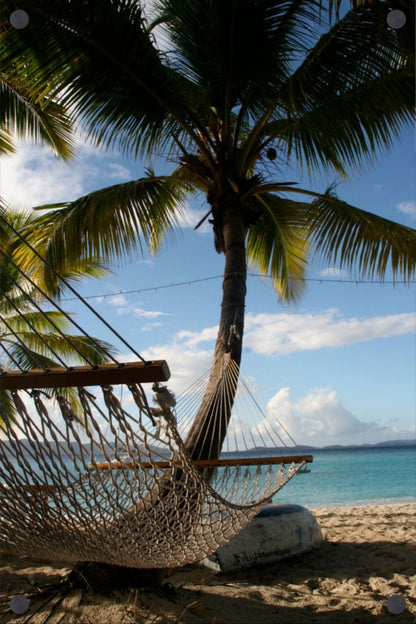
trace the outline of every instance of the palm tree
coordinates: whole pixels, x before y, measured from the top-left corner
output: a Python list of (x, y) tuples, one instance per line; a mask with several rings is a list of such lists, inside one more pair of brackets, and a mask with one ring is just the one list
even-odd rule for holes
[[(114, 348), (102, 341), (84, 336), (67, 334), (70, 323), (67, 313), (54, 310), (44, 311), (45, 297), (60, 295), (64, 284), (52, 268), (39, 260), (42, 250), (36, 242), (36, 252), (32, 252), (19, 236), (30, 236), (30, 231), (36, 228), (34, 216), (8, 207), (0, 197), (0, 231), (0, 369), (5, 370), (55, 367), (60, 364), (56, 356), (77, 362), (82, 355), (94, 365), (107, 361)], [(0, 67), (0, 156), (15, 152), (13, 135), (49, 146), (60, 158), (70, 159), (74, 154), (70, 120), (63, 106), (51, 97), (47, 88), (39, 90), (30, 85), (13, 64), (7, 71)], [(65, 278), (72, 279), (89, 276), (100, 277), (106, 272), (102, 264), (91, 258), (82, 258), (69, 263), (65, 270)], [(0, 390), (0, 422), (16, 417), (14, 403), (9, 392)], [(71, 389), (64, 388), (50, 390), (52, 395), (62, 394), (70, 401), (76, 414), (80, 407), (76, 392)]]
[[(184, 195), (199, 191), (205, 195), (217, 252), (225, 255), (221, 314), (212, 368), (211, 383), (187, 440), (191, 453), (201, 458), (218, 456), (223, 438), (213, 417), (211, 396), (225, 352), (239, 365), (241, 359), (247, 264), (271, 276), (272, 284), (283, 300), (292, 301), (301, 296), (309, 256), (316, 254), (362, 276), (383, 278), (388, 268), (407, 279), (413, 274), (416, 260), (416, 231), (342, 202), (331, 188), (324, 194), (301, 188), (283, 175), (286, 165), (295, 161), (300, 169), (347, 177), (348, 171), (372, 161), (380, 147), (390, 147), (402, 128), (411, 122), (414, 99), (413, 1), (407, 0), (355, 1), (355, 8), (331, 24), (326, 9), (340, 5), (337, 0), (155, 0), (147, 17), (141, 2), (130, 0), (21, 0), (20, 4), (30, 15), (30, 26), (20, 32), (5, 29), (5, 67), (15, 67), (28, 83), (44, 87), (60, 102), (67, 105), (97, 146), (121, 148), (124, 153), (142, 158), (156, 153), (172, 166), (169, 175), (157, 176), (150, 170), (138, 180), (98, 190), (44, 214), (40, 236), (48, 257), (57, 267), (67, 258), (94, 254), (107, 260), (148, 246), (156, 250), (167, 233), (174, 231)], [(398, 31), (387, 28), (386, 16), (391, 7), (401, 8), (407, 15), (407, 25)], [(201, 430), (207, 443), (199, 444)], [(12, 3), (4, 1), (6, 12)]]
[[(86, 360), (93, 365), (101, 364), (109, 359), (109, 355), (115, 351), (108, 343), (86, 335), (68, 334), (68, 329), (71, 325), (70, 315), (59, 308), (46, 309), (48, 295), (44, 289), (51, 280), (48, 276), (49, 270), (15, 233), (24, 234), (27, 229), (34, 227), (35, 218), (32, 213), (26, 213), (8, 209), (6, 222), (0, 219), (0, 368), (4, 370), (18, 369), (25, 370), (36, 368), (45, 369), (62, 365), (62, 363), (75, 363)], [(71, 272), (70, 268), (64, 278), (71, 279), (86, 275), (100, 276), (106, 271), (96, 263), (86, 263), (82, 270), (78, 262)], [(13, 419), (15, 414), (14, 404), (8, 391), (2, 390), (0, 394), (1, 411), (0, 422), (6, 418)], [(50, 389), (52, 395), (62, 394), (71, 402), (75, 413), (81, 413), (79, 400), (73, 388)]]

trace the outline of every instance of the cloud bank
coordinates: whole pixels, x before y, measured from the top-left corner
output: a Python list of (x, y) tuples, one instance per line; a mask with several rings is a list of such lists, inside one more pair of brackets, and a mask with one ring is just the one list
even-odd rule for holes
[[(284, 422), (286, 428), (295, 438), (298, 444), (317, 446), (324, 446), (338, 444), (361, 444), (387, 441), (394, 439), (409, 439), (413, 436), (411, 429), (400, 429), (396, 427), (381, 426), (375, 422), (362, 421), (349, 411), (343, 404), (336, 391), (330, 387), (318, 387), (309, 389), (306, 395), (296, 400), (292, 400), (290, 387), (283, 387), (268, 401), (269, 419), (274, 417)], [(267, 426), (266, 421), (263, 426)]]
[[(366, 318), (344, 317), (338, 309), (329, 309), (318, 313), (307, 313), (291, 314), (287, 313), (271, 314), (254, 314), (250, 313), (246, 314), (244, 343), (245, 347), (258, 354), (270, 356), (284, 356), (298, 351), (313, 350), (331, 347), (338, 347), (415, 332), (416, 326), (416, 315), (412, 313), (406, 313)], [(188, 346), (194, 348), (200, 344), (213, 341), (216, 335), (217, 327), (213, 326), (197, 332), (181, 331), (176, 336)]]

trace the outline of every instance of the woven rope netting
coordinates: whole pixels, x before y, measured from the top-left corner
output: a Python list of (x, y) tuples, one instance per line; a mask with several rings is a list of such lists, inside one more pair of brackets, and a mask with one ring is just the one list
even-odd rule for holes
[[(129, 385), (129, 398), (123, 389), (123, 403), (133, 402), (134, 409), (124, 409), (115, 390), (108, 386), (100, 389), (101, 398), (84, 388), (78, 390), (84, 413), (83, 423), (78, 421), (64, 397), (54, 407), (42, 391), (12, 392), (19, 416), (14, 424), (1, 424), (0, 463), (1, 495), (0, 528), (0, 548), (6, 552), (17, 552), (32, 556), (73, 560), (103, 561), (127, 566), (148, 568), (176, 566), (199, 560), (228, 541), (246, 525), (272, 495), (278, 490), (302, 467), (302, 463), (251, 466), (231, 465), (217, 467), (209, 483), (188, 456), (175, 423), (177, 413), (187, 405), (186, 421), (190, 415), (189, 406), (195, 398), (195, 392), (186, 393), (178, 401), (177, 410), (164, 412), (163, 427), (151, 423), (143, 390), (139, 385)], [(238, 428), (231, 423), (229, 430), (232, 444)], [(225, 370), (221, 384), (227, 387), (230, 370)]]
[[(154, 384), (156, 409), (149, 406), (151, 400), (139, 383), (83, 385), (81, 373), (76, 378), (76, 403), (55, 386), (48, 391), (48, 370), (43, 371), (45, 381), (39, 388), (26, 383), (15, 389), (5, 382), (13, 376), (1, 360), (0, 381), (4, 383), (0, 395), (0, 551), (37, 557), (81, 561), (95, 561), (142, 568), (172, 567), (200, 560), (228, 541), (244, 527), (270, 498), (305, 464), (302, 458), (281, 458), (273, 462), (247, 461), (247, 452), (254, 448), (270, 448), (283, 447), (287, 434), (275, 418), (267, 418), (246, 382), (240, 378), (237, 365), (226, 355), (216, 386), (210, 389), (218, 419), (224, 411), (222, 405), (233, 404), (231, 420), (223, 425), (227, 430), (219, 463), (208, 468), (191, 459), (183, 443), (190, 425), (197, 414), (209, 382), (208, 373), (176, 400), (163, 385)], [(31, 281), (26, 292), (40, 291), (35, 302), (37, 312), (44, 309), (44, 293)], [(0, 336), (10, 336), (12, 317), (0, 317)], [(0, 264), (4, 276), (11, 263), (20, 283), (19, 268), (11, 258)], [(29, 378), (32, 372), (19, 367), (16, 377)], [(10, 285), (0, 294), (12, 303)], [(28, 299), (25, 295), (24, 319), (27, 324)], [(124, 366), (112, 357), (115, 372)], [(0, 341), (2, 351), (7, 352), (7, 339)], [(20, 339), (24, 348), (24, 341), (16, 331), (12, 338)], [(9, 359), (19, 366), (12, 350)], [(9, 418), (11, 401), (15, 417)], [(14, 306), (13, 315), (19, 312), (19, 306)], [(241, 447), (246, 453), (241, 461)], [(56, 305), (48, 298), (49, 305)]]

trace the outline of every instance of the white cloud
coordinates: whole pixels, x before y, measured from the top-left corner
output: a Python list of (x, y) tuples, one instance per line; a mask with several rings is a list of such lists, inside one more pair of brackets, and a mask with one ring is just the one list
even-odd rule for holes
[(142, 308), (138, 307), (134, 307), (132, 311), (134, 315), (138, 318), (146, 318), (150, 319), (157, 318), (161, 316), (166, 316), (170, 314), (160, 311), (158, 311), (146, 310)]
[[(206, 209), (202, 210), (195, 209), (190, 207), (187, 202), (182, 208), (181, 214), (179, 215), (178, 224), (180, 227), (187, 228), (194, 228), (206, 214), (207, 210)], [(201, 226), (196, 230), (200, 233), (212, 233), (212, 226), (207, 218)]]
[[(65, 163), (55, 156), (52, 151), (42, 146), (16, 141), (17, 153), (1, 158), (0, 183), (2, 197), (10, 204), (24, 208), (29, 208), (40, 205), (74, 200), (92, 190), (109, 186), (108, 180), (121, 181), (131, 179), (131, 174), (128, 168), (114, 161), (117, 152), (108, 153), (95, 148), (79, 132), (76, 137), (77, 145), (76, 159)], [(178, 213), (178, 225), (183, 228), (194, 228), (207, 211), (191, 208), (186, 201)], [(207, 219), (198, 230), (199, 233), (211, 232), (212, 228)]]
[(86, 165), (82, 168), (67, 164), (57, 159), (54, 155), (43, 148), (19, 143), (18, 154), (2, 158), (1, 167), (1, 181), (2, 195), (9, 203), (26, 208), (48, 203), (71, 200), (82, 194), (83, 188), (83, 177), (89, 174)]
[[(330, 347), (341, 347), (346, 345), (415, 332), (416, 328), (416, 314), (408, 313), (366, 318), (344, 318), (338, 310), (330, 309), (320, 313), (291, 314), (287, 313), (275, 314), (247, 314), (245, 323), (244, 346), (256, 353), (271, 356), (279, 356), (291, 354), (297, 351), (312, 350)], [(194, 348), (200, 344), (212, 342), (216, 339), (218, 326), (211, 326), (198, 331), (183, 330), (177, 333), (177, 338), (187, 346)]]
[(406, 201), (400, 202), (397, 206), (398, 210), (402, 213), (411, 217), (416, 220), (416, 201), (412, 200), (414, 201)]
[[(285, 428), (298, 444), (306, 444), (319, 447), (334, 444), (358, 444), (380, 442), (393, 439), (409, 439), (412, 435), (410, 428), (387, 426), (361, 420), (359, 416), (351, 412), (334, 389), (330, 387), (311, 387), (302, 397), (292, 398), (289, 386), (278, 390), (268, 403), (265, 412), (269, 415), (262, 421), (254, 414), (240, 413), (238, 403), (236, 414), (246, 420), (244, 436), (255, 444), (260, 446), (273, 435), (276, 445), (280, 445), (274, 432), (279, 431), (282, 439), (289, 445), (294, 444), (285, 432)], [(154, 346), (143, 351), (142, 355), (147, 359), (162, 359), (168, 362), (172, 375), (167, 385), (175, 394), (180, 395), (201, 377), (209, 372), (212, 360), (212, 344), (207, 348), (200, 348), (200, 344), (215, 340), (216, 328), (212, 327), (198, 332), (182, 331), (173, 336), (172, 342)], [(335, 310), (329, 310), (323, 317), (329, 324), (333, 318), (348, 323), (351, 319), (338, 318)], [(355, 335), (354, 340), (364, 340), (363, 334), (369, 331), (367, 320), (362, 329)], [(242, 434), (237, 421), (237, 427), (230, 436), (240, 441)], [(296, 315), (308, 324), (312, 315)], [(380, 323), (379, 328), (383, 336), (385, 327)], [(400, 324), (400, 315), (396, 315), (395, 320)], [(377, 324), (376, 320), (370, 318), (370, 324)], [(261, 404), (261, 400), (257, 395), (256, 404)], [(387, 326), (391, 332), (390, 317), (388, 321)], [(258, 322), (261, 315), (252, 317)], [(316, 349), (322, 341), (318, 339)], [(257, 428), (252, 425), (256, 420)], [(282, 430), (280, 422), (285, 426)], [(178, 413), (180, 420), (182, 415)]]
[[(92, 188), (100, 188), (106, 185), (102, 183), (103, 168), (108, 160), (111, 171), (121, 166), (113, 163), (115, 153), (110, 155), (103, 150), (97, 149), (78, 134), (76, 138), (76, 157), (71, 161), (65, 162), (54, 155), (50, 149), (21, 141), (16, 141), (17, 152), (12, 155), (3, 157), (1, 161), (1, 188), (2, 196), (11, 204), (27, 208), (42, 204), (73, 200), (85, 193)], [(121, 167), (118, 173), (128, 171)], [(85, 183), (89, 185), (88, 190)]]
[(314, 423), (317, 431), (322, 432), (329, 436), (336, 436), (340, 435), (355, 434), (367, 430), (373, 425), (360, 421), (350, 412), (344, 407), (336, 392), (330, 388), (317, 387), (310, 390), (306, 396), (298, 400), (293, 406), (296, 413), (305, 420), (307, 424)]
[(326, 277), (346, 277), (347, 275), (346, 271), (342, 269), (335, 267), (330, 267), (323, 269), (320, 274), (321, 276)]
[(127, 303), (127, 301), (123, 294), (116, 294), (109, 298), (108, 302), (112, 305), (115, 306), (125, 306)]
[(75, 135), (76, 145), (76, 157), (71, 161), (65, 162), (54, 155), (51, 150), (46, 147), (20, 141), (15, 141), (17, 150), (15, 154), (2, 157), (0, 175), (2, 196), (11, 204), (27, 208), (48, 203), (71, 201), (95, 188), (102, 188), (110, 184), (102, 180), (107, 178), (122, 181), (132, 178), (128, 168), (113, 161), (118, 154), (114, 151), (110, 153), (96, 148), (83, 137), (79, 131)]
[(194, 347), (204, 342), (211, 342), (216, 339), (217, 332), (218, 330), (218, 326), (212, 326), (199, 331), (195, 331), (183, 330), (177, 333), (177, 339), (182, 341), (189, 347)]
[(117, 293), (109, 297), (104, 298), (108, 304), (117, 308), (117, 312), (118, 316), (131, 314), (137, 318), (154, 319), (164, 316), (169, 316), (169, 313), (158, 310), (147, 310), (139, 306), (129, 304), (127, 298), (121, 293)]
[(334, 444), (359, 444), (379, 442), (399, 438), (409, 439), (412, 431), (395, 427), (385, 427), (373, 422), (362, 421), (346, 408), (335, 390), (329, 387), (323, 387), (311, 388), (306, 395), (297, 400), (292, 400), (290, 388), (286, 387), (280, 389), (270, 400), (267, 405), (269, 412), (268, 418), (262, 423), (263, 430), (270, 428), (269, 419), (275, 418), (284, 422), (286, 428), (294, 437), (297, 443), (315, 446), (322, 446)]
[(146, 359), (153, 360), (167, 360), (172, 376), (167, 385), (178, 394), (183, 392), (201, 376), (207, 372), (211, 366), (212, 356), (211, 350), (197, 350), (185, 347), (180, 343), (175, 342), (171, 344), (159, 345), (145, 350), (142, 354)]
[(142, 332), (146, 332), (153, 331), (158, 328), (163, 327), (163, 323), (159, 322), (150, 322), (152, 323), (148, 323), (142, 327), (141, 327), (140, 331)]
[(122, 180), (130, 180), (131, 178), (131, 174), (128, 168), (121, 165), (117, 163), (110, 163), (109, 166), (110, 172), (111, 172), (109, 176), (111, 179)]
[(285, 355), (298, 351), (319, 349), (327, 347), (338, 347), (387, 337), (415, 332), (416, 316), (412, 313), (405, 313), (360, 319), (355, 317), (345, 318), (334, 308), (321, 313), (287, 314), (248, 314), (246, 318), (245, 346), (257, 353), (270, 356)]

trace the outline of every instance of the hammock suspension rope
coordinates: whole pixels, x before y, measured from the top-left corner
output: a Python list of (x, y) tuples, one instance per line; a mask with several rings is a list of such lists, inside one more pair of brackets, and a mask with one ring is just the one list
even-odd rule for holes
[[(0, 373), (0, 551), (32, 556), (79, 561), (95, 561), (142, 568), (171, 567), (197, 561), (218, 549), (243, 528), (270, 498), (312, 458), (302, 453), (282, 425), (262, 407), (229, 354), (224, 355), (221, 374), (211, 395), (217, 431), (227, 431), (219, 459), (212, 461), (190, 456), (184, 442), (209, 384), (209, 372), (176, 398), (161, 382), (169, 380), (170, 372), (165, 360), (148, 361), (135, 351), (90, 305), (86, 305), (137, 358), (138, 362), (120, 362), (110, 354), (111, 363), (95, 366), (91, 360), (81, 366), (66, 363), (34, 324), (29, 325), (31, 331), (44, 340), (51, 356), (61, 363), (62, 367), (45, 368), (43, 359), (39, 359), (38, 368), (24, 369), (8, 344), (10, 335), (24, 347), (26, 336), (15, 329), (7, 314), (0, 318), (0, 343), (2, 350)], [(12, 310), (26, 322), (25, 311), (36, 310), (53, 327), (51, 310), (45, 310), (45, 301), (55, 310), (63, 312), (55, 302), (1, 250), (3, 259), (19, 269), (20, 280), (27, 278), (28, 294), (23, 285), (19, 290), (22, 312), (5, 290), (0, 291)], [(0, 211), (0, 218), (22, 244), (25, 238), (11, 226)], [(6, 407), (11, 400), (15, 410), (15, 419), (8, 418)], [(76, 391), (76, 405), (65, 394), (66, 388)], [(154, 395), (149, 397), (143, 385), (152, 382)], [(77, 297), (82, 299), (64, 277), (58, 276)], [(29, 251), (42, 258), (28, 242)], [(231, 420), (224, 416), (232, 406)], [(231, 326), (230, 340), (237, 338)], [(17, 370), (11, 370), (7, 362), (13, 363)]]

